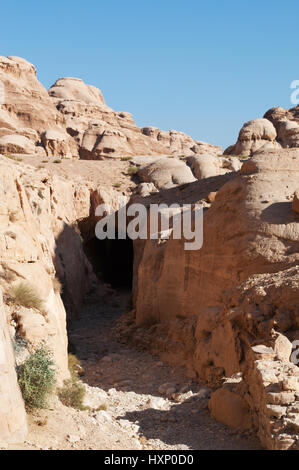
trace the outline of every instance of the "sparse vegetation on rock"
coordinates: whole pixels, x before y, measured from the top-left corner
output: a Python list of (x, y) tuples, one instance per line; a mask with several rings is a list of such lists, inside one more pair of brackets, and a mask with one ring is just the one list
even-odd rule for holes
[(84, 405), (84, 400), (86, 392), (84, 386), (80, 380), (79, 377), (83, 372), (80, 361), (78, 359), (75, 355), (70, 353), (68, 356), (68, 362), (71, 378), (64, 381), (63, 387), (58, 390), (58, 394), (59, 398), (64, 405), (70, 407), (83, 411), (87, 408)]
[(19, 384), (25, 404), (28, 409), (41, 408), (46, 408), (48, 398), (53, 390), (55, 383), (55, 374), (54, 363), (51, 355), (48, 350), (41, 348), (30, 355), (23, 364), (17, 367), (18, 380)]
[(38, 310), (42, 310), (44, 303), (39, 294), (37, 288), (30, 284), (26, 282), (21, 281), (15, 285), (10, 288), (9, 294), (13, 302), (18, 305), (23, 306), (27, 308), (34, 308)]

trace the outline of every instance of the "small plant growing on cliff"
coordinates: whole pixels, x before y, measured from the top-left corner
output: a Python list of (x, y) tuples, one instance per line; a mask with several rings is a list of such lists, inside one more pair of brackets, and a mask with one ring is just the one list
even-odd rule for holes
[(138, 168), (135, 166), (130, 166), (128, 169), (128, 175), (132, 176), (137, 174), (138, 172)]
[(5, 155), (5, 156), (10, 159), (18, 162), (22, 162), (24, 160), (21, 158), (11, 154), (9, 154)]
[(41, 348), (29, 356), (22, 365), (18, 366), (17, 369), (18, 380), (24, 401), (27, 409), (42, 408), (46, 407), (48, 398), (54, 387), (56, 381), (55, 376), (54, 362), (53, 361), (50, 353), (47, 349)]
[(60, 159), (56, 159), (52, 162), (57, 164), (62, 163), (62, 160)]
[(83, 404), (86, 391), (83, 385), (79, 379), (79, 375), (82, 374), (82, 368), (80, 362), (74, 354), (69, 354), (68, 359), (68, 364), (71, 376), (71, 378), (64, 381), (63, 387), (58, 390), (58, 395), (61, 402), (66, 406), (74, 408), (82, 411), (87, 409)]
[(9, 294), (12, 300), (15, 304), (23, 306), (27, 308), (33, 308), (37, 309), (41, 311), (43, 307), (43, 301), (40, 297), (35, 287), (25, 282), (20, 282), (14, 286), (10, 289)]

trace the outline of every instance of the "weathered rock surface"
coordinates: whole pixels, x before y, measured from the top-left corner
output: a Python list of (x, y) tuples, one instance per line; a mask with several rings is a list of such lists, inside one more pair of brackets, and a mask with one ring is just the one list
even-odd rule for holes
[(147, 183), (153, 183), (157, 189), (165, 189), (184, 184), (189, 183), (196, 181), (196, 179), (193, 175), (191, 170), (183, 161), (173, 158), (166, 158), (168, 157), (159, 159), (153, 163), (140, 169), (138, 173), (141, 180)]
[(299, 190), (297, 190), (294, 195), (293, 200), (292, 207), (295, 212), (299, 213)]
[(240, 131), (236, 145), (228, 148), (225, 153), (236, 155), (248, 156), (261, 148), (266, 145), (269, 149), (273, 148), (278, 147), (276, 140), (277, 135), (274, 125), (267, 119), (264, 118), (260, 119), (256, 119), (245, 123)]
[(5, 92), (5, 101), (0, 110), (0, 138), (5, 138), (0, 143), (0, 152), (6, 153), (35, 153), (42, 154), (42, 150), (49, 156), (74, 157), (86, 159), (99, 159), (124, 156), (174, 154), (192, 155), (196, 153), (220, 153), (222, 148), (199, 141), (195, 141), (185, 134), (174, 130), (167, 132), (152, 128), (139, 128), (134, 122), (130, 113), (114, 111), (106, 105), (101, 91), (95, 87), (84, 83), (81, 79), (68, 77), (58, 79), (48, 92), (37, 80), (35, 67), (24, 59), (17, 57), (0, 57), (0, 79), (4, 86)]
[(221, 152), (221, 148), (195, 140), (185, 134), (177, 131), (171, 131), (167, 132), (151, 127), (140, 129), (134, 122), (130, 113), (114, 111), (106, 105), (102, 93), (96, 88), (85, 84), (82, 80), (73, 78), (61, 78), (50, 88), (49, 93), (58, 109), (65, 117), (67, 131), (79, 144), (80, 157), (84, 159), (100, 159), (114, 157), (141, 155), (155, 155), (171, 153), (191, 155), (197, 151)]
[(187, 161), (191, 168), (193, 173), (197, 179), (207, 178), (220, 175), (225, 174), (231, 171), (235, 172), (240, 170), (242, 164), (239, 159), (235, 157), (227, 158), (218, 156), (211, 154), (205, 154), (201, 155), (198, 155), (187, 157), (186, 161)]
[(0, 390), (0, 446), (2, 442), (15, 443), (23, 442), (27, 433), (26, 411), (19, 387), (15, 367), (15, 361), (9, 329), (7, 323), (5, 308), (3, 302), (1, 288), (0, 291), (0, 381), (1, 385)]
[[(299, 170), (299, 152), (295, 149), (275, 151), (260, 151), (244, 164), (238, 176), (232, 176), (229, 182), (219, 189), (214, 203), (204, 214), (204, 243), (201, 250), (188, 252), (184, 250), (183, 240), (152, 240), (136, 245), (135, 305), (137, 325), (141, 326), (151, 319), (151, 324), (156, 324), (154, 336), (160, 342), (160, 329), (167, 338), (163, 343), (163, 357), (168, 359), (177, 363), (184, 363), (203, 379), (215, 383), (224, 376), (228, 377), (239, 372), (244, 373), (245, 388), (250, 388), (247, 406), (256, 413), (255, 426), (259, 429), (262, 442), (269, 447), (281, 448), (279, 443), (287, 432), (287, 423), (275, 434), (268, 416), (264, 418), (263, 404), (258, 410), (255, 404), (259, 395), (264, 393), (261, 383), (251, 378), (251, 372), (255, 369), (250, 358), (251, 347), (258, 344), (274, 347), (271, 359), (281, 371), (283, 381), (284, 371), (293, 366), (287, 359), (290, 351), (287, 338), (290, 333), (298, 330), (299, 252), (299, 225), (297, 215), (292, 209), (292, 200), (298, 184)], [(277, 340), (276, 329), (286, 336), (285, 341)], [(190, 184), (189, 203), (192, 185), (206, 184), (205, 180)], [(180, 199), (172, 202), (182, 202), (188, 200), (182, 191)], [(199, 200), (199, 193), (193, 193), (193, 203)], [(294, 393), (284, 398), (294, 403)], [(179, 341), (190, 346), (189, 350), (178, 345)], [(177, 354), (173, 354), (172, 343), (176, 344)], [(181, 335), (174, 334), (174, 324)], [(297, 372), (295, 365), (293, 371)]]
[(272, 108), (266, 112), (263, 118), (250, 121), (245, 123), (240, 132), (237, 143), (227, 148), (224, 153), (230, 155), (237, 155), (250, 156), (256, 151), (262, 148), (266, 150), (279, 150), (279, 148), (299, 148), (299, 106), (296, 107), (289, 109), (278, 107)]
[[(24, 59), (16, 57), (0, 57), (0, 79), (4, 86), (5, 92), (5, 103), (1, 106), (0, 113), (0, 130), (2, 138), (5, 138), (1, 145), (1, 152), (14, 153), (32, 153), (33, 149), (39, 150), (37, 146), (41, 144), (40, 135), (50, 129), (63, 132), (64, 128), (64, 118), (56, 109), (45, 88), (41, 85), (37, 79), (35, 67)], [(17, 140), (16, 135), (20, 136)], [(30, 140), (29, 144), (26, 139)]]
[[(15, 330), (19, 330), (28, 343), (35, 347), (45, 343), (53, 353), (60, 380), (68, 376), (67, 352), (66, 314), (57, 284), (62, 283), (64, 302), (73, 316), (80, 307), (86, 290), (91, 287), (93, 280), (92, 270), (84, 255), (80, 238), (73, 225), (80, 218), (88, 215), (90, 210), (90, 189), (84, 185), (80, 186), (57, 177), (49, 177), (45, 171), (36, 172), (31, 168), (0, 156), (0, 191), (1, 195), (0, 212), (0, 247), (1, 283), (8, 300), (8, 318), (18, 318)], [(43, 311), (22, 307), (11, 302), (9, 294), (11, 287), (22, 281), (32, 285), (43, 302)], [(77, 198), (73, 198), (76, 191)]]

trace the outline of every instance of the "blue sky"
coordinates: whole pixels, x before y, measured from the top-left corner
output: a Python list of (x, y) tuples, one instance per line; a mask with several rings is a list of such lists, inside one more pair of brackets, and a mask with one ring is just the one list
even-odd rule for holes
[(98, 87), (103, 91), (107, 104), (116, 110), (131, 111), (138, 126), (153, 125), (166, 130), (173, 129), (184, 131), (194, 138), (225, 146), (235, 142), (239, 130), (244, 122), (262, 116), (266, 110), (273, 106), (291, 107), (290, 98), (290, 82), (299, 78), (298, 60), (299, 48), (298, 24), (299, 16), (299, 0), (226, 0), (203, 1), (199, 0), (71, 0), (17, 1), (11, 0), (1, 4), (0, 55), (20, 55), (36, 65), (40, 81), (47, 87), (63, 76), (74, 76)]

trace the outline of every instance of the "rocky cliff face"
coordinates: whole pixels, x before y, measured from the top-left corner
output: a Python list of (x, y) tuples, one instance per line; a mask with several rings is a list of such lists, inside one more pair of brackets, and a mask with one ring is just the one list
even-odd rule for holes
[[(271, 403), (281, 405), (280, 396), (275, 397), (275, 403), (266, 398), (259, 408), (255, 402), (259, 387), (254, 379), (261, 385), (260, 394), (265, 397), (268, 382), (260, 376), (261, 370), (252, 378), (252, 370), (263, 357), (252, 358), (251, 348), (256, 344), (273, 345), (277, 332), (283, 333), (286, 344), (298, 338), (298, 302), (299, 220), (291, 205), (298, 185), (299, 169), (299, 152), (295, 150), (261, 151), (243, 165), (239, 175), (231, 178), (218, 192), (215, 201), (204, 214), (204, 244), (200, 251), (185, 251), (182, 240), (149, 240), (137, 246), (135, 285), (136, 323), (140, 326), (147, 325), (150, 319), (157, 349), (171, 361), (185, 363), (199, 378), (215, 383), (224, 376), (229, 377), (240, 372), (245, 374), (247, 400), (244, 406), (255, 410), (262, 440), (267, 446), (279, 448), (279, 443), (288, 426), (288, 416), (284, 418), (274, 433), (267, 407)], [(285, 344), (274, 351), (271, 358), (282, 375), (268, 381), (278, 390), (284, 379), (291, 375), (297, 376), (298, 370), (290, 365), (290, 371), (283, 378), (283, 367), (278, 361), (290, 361), (291, 346), (282, 360)], [(191, 193), (191, 185), (181, 195), (181, 202), (198, 202), (200, 192)], [(288, 402), (283, 404), (294, 408), (296, 400), (295, 395), (291, 395)], [(263, 371), (267, 364), (259, 363)], [(299, 391), (298, 382), (294, 390)], [(197, 182), (198, 188), (204, 183)], [(276, 436), (272, 441), (271, 433)]]
[(25, 439), (27, 432), (26, 413), (21, 393), (19, 389), (15, 367), (15, 359), (10, 335), (6, 317), (6, 313), (2, 297), (2, 292), (0, 292), (0, 380), (1, 384), (0, 395), (0, 442), (21, 442)]
[[(68, 376), (66, 321), (65, 308), (61, 300), (59, 284), (64, 291), (63, 295), (70, 311), (74, 314), (79, 307), (85, 292), (92, 285), (92, 271), (83, 253), (81, 241), (73, 226), (77, 220), (89, 213), (90, 205), (90, 189), (82, 185), (81, 188), (60, 178), (51, 178), (44, 172), (35, 172), (33, 168), (11, 162), (6, 158), (0, 156), (0, 173), (1, 209), (0, 226), (1, 230), (0, 243), (1, 284), (5, 294), (7, 319), (11, 326), (12, 339), (20, 331), (27, 342), (35, 346), (45, 343), (53, 353), (61, 381)], [(23, 281), (34, 288), (43, 303), (41, 311), (16, 304), (10, 294), (12, 288)], [(73, 198), (76, 190), (77, 197)]]

